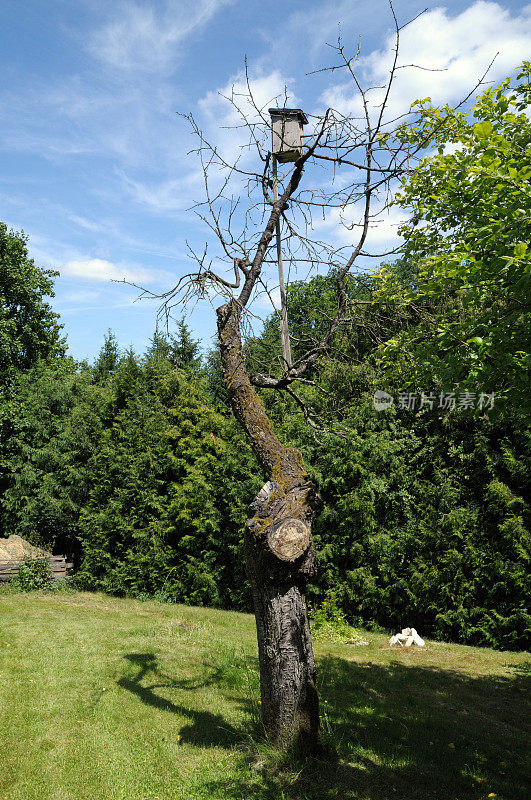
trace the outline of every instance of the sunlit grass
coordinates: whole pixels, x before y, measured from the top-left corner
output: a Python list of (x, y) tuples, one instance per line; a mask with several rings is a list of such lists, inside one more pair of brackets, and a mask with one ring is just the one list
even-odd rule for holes
[(85, 593), (57, 595), (0, 593), (0, 799), (7, 800), (198, 800), (202, 798), (252, 800), (291, 798), (296, 800), (409, 798), (466, 800), (470, 798), (527, 798), (525, 764), (527, 715), (525, 685), (531, 661), (525, 655), (429, 642), (422, 650), (391, 650), (384, 635), (364, 632), (367, 647), (317, 645), (323, 736), (331, 758), (298, 764), (259, 741), (259, 701), (254, 622), (252, 616), (216, 610), (126, 600)]

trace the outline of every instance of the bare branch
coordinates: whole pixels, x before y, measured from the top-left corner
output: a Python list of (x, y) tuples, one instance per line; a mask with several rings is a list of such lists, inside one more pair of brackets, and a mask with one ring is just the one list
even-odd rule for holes
[[(391, 101), (397, 71), (409, 68), (441, 72), (418, 64), (398, 64), (401, 31), (427, 10), (400, 24), (391, 1), (390, 8), (396, 34), (387, 81), (384, 86), (363, 86), (359, 73), (360, 44), (350, 56), (339, 27), (337, 45), (331, 46), (337, 62), (313, 72), (340, 72), (350, 77), (359, 110), (353, 114), (334, 109), (309, 117), (313, 129), (305, 138), (304, 152), (296, 162), (280, 166), (278, 201), (273, 199), (272, 160), (268, 144), (272, 126), (267, 110), (274, 99), (265, 104), (257, 103), (247, 62), (243, 88), (234, 87), (224, 97), (238, 121), (229, 127), (234, 134), (230, 157), (201, 129), (192, 114), (181, 115), (190, 126), (198, 144), (191, 152), (197, 157), (204, 181), (203, 199), (192, 207), (212, 235), (207, 246), (186, 243), (196, 270), (180, 277), (172, 288), (160, 295), (140, 287), (140, 297), (156, 297), (161, 303), (157, 316), (170, 317), (176, 307), (182, 309), (201, 300), (213, 303), (217, 297), (235, 303), (243, 326), (258, 318), (264, 298), (268, 298), (272, 312), (278, 317), (271, 270), (276, 261), (272, 242), (278, 224), (283, 260), (290, 270), (287, 281), (326, 271), (335, 281), (337, 295), (333, 307), (319, 317), (319, 333), (297, 336), (290, 330), (296, 356), (289, 369), (276, 358), (257, 368), (251, 378), (252, 385), (286, 391), (306, 415), (292, 384), (306, 380), (319, 360), (334, 353), (340, 330), (347, 324), (376, 339), (379, 334), (371, 316), (371, 300), (354, 300), (348, 295), (348, 274), (372, 270), (371, 261), (399, 256), (403, 243), (378, 250), (368, 247), (371, 233), (393, 201), (393, 194), (401, 179), (413, 171), (432, 142), (440, 140), (456, 116), (441, 114), (431, 122), (422, 107), (394, 111)], [(405, 124), (421, 117), (425, 135), (413, 145), (404, 133)], [(458, 106), (458, 110), (484, 81), (491, 65)], [(287, 88), (276, 100), (278, 105), (288, 105)]]

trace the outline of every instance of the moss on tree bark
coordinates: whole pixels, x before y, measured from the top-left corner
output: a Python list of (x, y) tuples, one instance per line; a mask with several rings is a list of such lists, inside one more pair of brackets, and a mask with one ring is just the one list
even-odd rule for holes
[[(307, 580), (316, 573), (316, 558), (311, 536), (312, 523), (320, 508), (320, 500), (315, 487), (307, 473), (299, 450), (285, 447), (276, 436), (260, 398), (250, 382), (243, 357), (240, 328), (241, 307), (234, 299), (217, 310), (221, 361), (233, 412), (243, 428), (268, 481), (250, 507), (250, 516), (245, 527), (244, 546), (247, 573), (252, 587), (259, 652), (262, 719), (266, 735), (275, 742), (294, 745), (309, 753), (319, 748), (319, 710), (315, 667), (305, 594)], [(282, 536), (287, 530), (288, 536), (283, 541)]]

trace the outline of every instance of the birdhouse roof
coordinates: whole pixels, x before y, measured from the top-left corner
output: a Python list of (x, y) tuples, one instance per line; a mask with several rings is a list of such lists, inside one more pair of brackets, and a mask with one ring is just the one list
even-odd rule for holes
[(275, 115), (287, 117), (295, 117), (299, 119), (302, 125), (308, 124), (308, 119), (306, 115), (301, 108), (294, 109), (284, 108), (268, 108), (270, 115), (276, 114)]

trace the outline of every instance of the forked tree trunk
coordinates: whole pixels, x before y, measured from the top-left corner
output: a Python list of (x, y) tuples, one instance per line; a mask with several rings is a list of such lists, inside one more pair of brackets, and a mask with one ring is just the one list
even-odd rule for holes
[(253, 594), (259, 653), (262, 719), (266, 735), (275, 742), (293, 744), (307, 752), (315, 752), (319, 747), (319, 711), (315, 668), (305, 594), (306, 582), (316, 571), (315, 553), (311, 537), (311, 526), (321, 504), (318, 495), (306, 472), (300, 452), (283, 446), (275, 435), (260, 398), (252, 386), (243, 359), (240, 329), (240, 307), (234, 299), (217, 310), (221, 360), (233, 412), (240, 423), (268, 480), (250, 508), (252, 515), (246, 524), (244, 546), (247, 571)]

